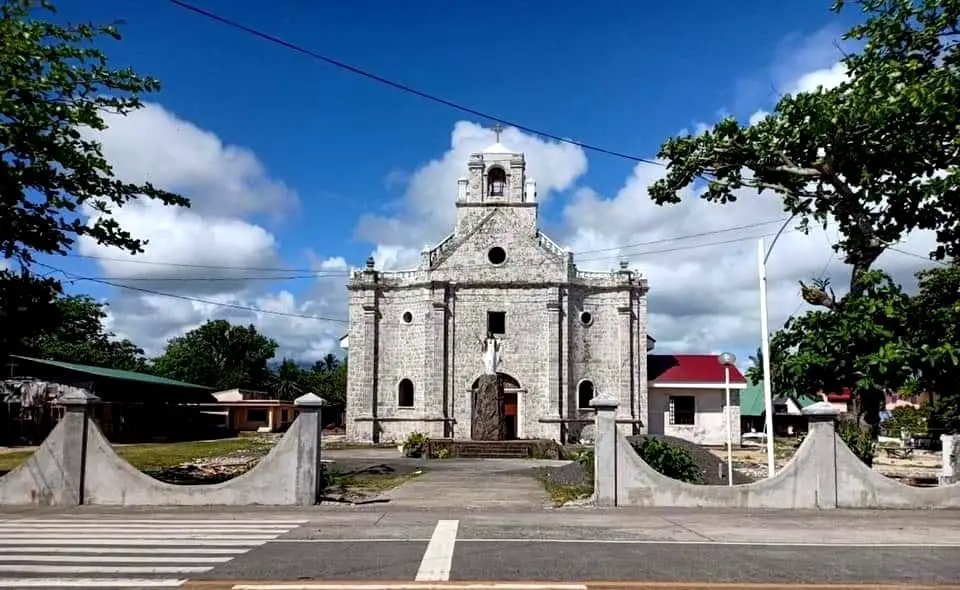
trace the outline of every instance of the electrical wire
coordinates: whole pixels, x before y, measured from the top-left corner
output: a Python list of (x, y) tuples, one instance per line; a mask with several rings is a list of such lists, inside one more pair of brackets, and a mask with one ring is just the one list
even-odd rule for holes
[(343, 319), (294, 313), (263, 309), (256, 307), (216, 301), (190, 296), (147, 289), (96, 278), (83, 276), (46, 264), (35, 262), (39, 266), (47, 268), (52, 271), (61, 273), (69, 279), (86, 281), (157, 296), (173, 298), (233, 309), (292, 318), (309, 319), (342, 323), (349, 323)]
[[(348, 276), (350, 271), (318, 271), (302, 268), (217, 265), (150, 260), (69, 253), (69, 257), (126, 263), (212, 270), (232, 270), (287, 273), (299, 275), (291, 278), (308, 278), (330, 276)], [(616, 251), (638, 247), (712, 236), (771, 224), (782, 221), (782, 218), (728, 227), (702, 232), (679, 235), (667, 238), (634, 243), (613, 247), (579, 251), (573, 251), (574, 255)], [(611, 256), (586, 258), (579, 261), (594, 261), (623, 258), (625, 254), (621, 253)], [(661, 251), (625, 253), (631, 255), (644, 255), (650, 253), (661, 253)], [(689, 246), (691, 248), (699, 248), (710, 244)], [(752, 235), (740, 239), (752, 239), (759, 236)], [(128, 280), (118, 277), (113, 280)], [(215, 280), (233, 280), (229, 278), (220, 279)], [(270, 280), (270, 276), (261, 280)]]
[(349, 72), (447, 107), (532, 134), (579, 147), (583, 149), (639, 163), (650, 164), (663, 167), (664, 163), (631, 155), (614, 150), (566, 138), (512, 121), (435, 95), (387, 78), (336, 59), (319, 53), (210, 11), (180, 0), (167, 0), (170, 4), (232, 28), (242, 31), (250, 35), (328, 64)]

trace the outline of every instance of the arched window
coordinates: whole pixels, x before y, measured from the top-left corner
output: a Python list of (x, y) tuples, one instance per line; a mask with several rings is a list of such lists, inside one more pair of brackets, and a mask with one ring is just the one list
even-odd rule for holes
[(594, 386), (591, 380), (582, 380), (578, 387), (578, 407), (582, 409), (590, 409), (590, 402), (594, 397)]
[(398, 407), (414, 407), (414, 386), (411, 380), (405, 378), (400, 381), (398, 388)]
[(506, 182), (506, 175), (504, 170), (498, 167), (494, 167), (489, 170), (487, 180), (489, 196), (503, 196)]

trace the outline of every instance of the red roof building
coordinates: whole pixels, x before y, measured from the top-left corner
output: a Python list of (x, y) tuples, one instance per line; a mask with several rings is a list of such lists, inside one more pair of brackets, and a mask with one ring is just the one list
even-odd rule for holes
[(717, 354), (656, 354), (647, 356), (648, 383), (647, 410), (649, 421), (647, 425), (649, 434), (673, 436), (706, 445), (723, 445), (727, 439), (727, 417), (729, 412), (730, 438), (734, 444), (739, 445), (741, 428), (739, 391), (747, 388), (746, 379), (736, 366), (730, 366), (729, 410), (727, 404), (726, 371)]
[[(697, 354), (687, 354), (677, 355), (659, 354), (657, 355), (648, 355), (648, 380), (658, 386), (672, 386), (701, 385), (722, 386), (725, 381), (725, 375), (724, 366), (719, 363), (719, 355)], [(746, 379), (737, 367), (733, 366), (730, 369), (730, 380), (735, 389), (744, 389), (747, 384)]]

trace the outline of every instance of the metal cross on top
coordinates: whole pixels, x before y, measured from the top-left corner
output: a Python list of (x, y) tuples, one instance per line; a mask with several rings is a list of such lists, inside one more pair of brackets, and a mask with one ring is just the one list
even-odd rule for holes
[(504, 130), (504, 127), (498, 123), (496, 123), (492, 128), (496, 135), (496, 142), (499, 143), (501, 134)]

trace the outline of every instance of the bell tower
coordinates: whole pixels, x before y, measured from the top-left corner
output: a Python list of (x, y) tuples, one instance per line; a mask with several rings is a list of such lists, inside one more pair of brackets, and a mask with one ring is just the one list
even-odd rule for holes
[(532, 222), (532, 230), (536, 230), (537, 205), (536, 182), (532, 179), (527, 178), (525, 157), (522, 153), (514, 152), (501, 143), (501, 135), (504, 129), (499, 124), (493, 128), (496, 135), (496, 142), (481, 152), (471, 154), (467, 167), (469, 173), (458, 180), (458, 195), (457, 204), (458, 210), (457, 233), (467, 231), (493, 208), (527, 209), (524, 216), (529, 217)]

